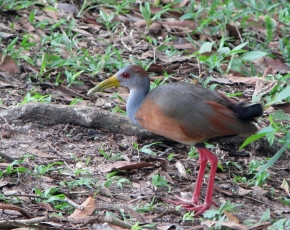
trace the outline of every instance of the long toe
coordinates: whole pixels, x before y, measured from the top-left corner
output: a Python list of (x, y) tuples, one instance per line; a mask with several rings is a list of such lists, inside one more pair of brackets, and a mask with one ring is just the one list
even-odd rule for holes
[(162, 198), (163, 201), (167, 203), (172, 204), (176, 206), (180, 205), (184, 206), (182, 205), (192, 205), (190, 201), (177, 201), (171, 200), (164, 198)]
[(193, 214), (196, 216), (202, 215), (205, 211), (209, 210), (210, 206), (211, 205), (205, 204), (201, 205), (188, 207), (189, 206), (185, 207), (182, 207), (186, 210), (188, 211), (192, 211), (196, 212)]
[(191, 201), (186, 200), (179, 197), (176, 198), (180, 198), (179, 201), (175, 201), (164, 198), (162, 198), (163, 201), (167, 203), (172, 204), (176, 206), (180, 206), (187, 211), (193, 211), (195, 212), (195, 216), (197, 216), (201, 215), (207, 210), (211, 207), (211, 205), (210, 203), (206, 203), (202, 205), (195, 204)]

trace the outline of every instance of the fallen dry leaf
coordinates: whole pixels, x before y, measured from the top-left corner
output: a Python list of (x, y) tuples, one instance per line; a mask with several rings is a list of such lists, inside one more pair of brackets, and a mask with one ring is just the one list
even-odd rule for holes
[(253, 190), (246, 189), (239, 187), (238, 190), (237, 194), (243, 196), (248, 194), (252, 192)]
[(95, 18), (84, 17), (80, 19), (82, 20), (82, 21), (86, 23), (96, 25), (100, 27), (104, 25), (103, 24), (98, 22), (97, 22)]
[(187, 178), (187, 176), (185, 168), (183, 164), (178, 160), (175, 165), (178, 171), (181, 176), (181, 177), (186, 178)]
[(15, 85), (9, 84), (2, 81), (0, 81), (0, 88), (14, 88), (18, 86)]
[(276, 86), (277, 82), (276, 80), (272, 81), (262, 81), (258, 80), (260, 81), (256, 81), (255, 89), (254, 90), (253, 97), (259, 97), (261, 98), (262, 96), (267, 94)]
[(169, 183), (171, 184), (175, 184), (173, 180), (170, 175), (166, 172), (162, 170), (160, 170), (159, 173), (160, 176), (164, 176)]
[(0, 38), (6, 39), (11, 37), (15, 35), (13, 34), (4, 32), (0, 32)]
[(163, 53), (156, 50), (156, 55), (162, 62), (167, 63), (178, 62), (182, 62), (187, 60), (191, 58), (189, 56), (185, 56), (175, 55), (170, 57), (166, 55), (163, 54)]
[(74, 4), (62, 3), (57, 3), (56, 6), (56, 8), (65, 12), (73, 14), (71, 13), (77, 13), (79, 12), (77, 8)]
[(22, 20), (20, 22), (22, 26), (22, 29), (24, 29), (28, 32), (36, 31), (35, 30), (35, 29), (31, 24), (26, 18), (22, 18)]
[(4, 57), (4, 58), (3, 60), (3, 56), (0, 52), (0, 70), (5, 72), (13, 74), (16, 73), (20, 73), (19, 68), (14, 60), (9, 56), (8, 55)]
[(273, 105), (274, 108), (284, 111), (286, 113), (290, 114), (290, 103), (288, 102), (281, 104)]
[(177, 20), (173, 18), (167, 18), (163, 23), (170, 26), (175, 27), (180, 27), (185, 29), (186, 28), (193, 30), (196, 29), (196, 25), (194, 21), (190, 20)]
[(231, 22), (226, 25), (226, 29), (228, 30), (230, 38), (231, 37), (233, 37), (239, 40), (241, 37), (241, 35), (242, 31), (240, 31), (238, 23), (239, 25), (240, 23), (238, 22)]
[(289, 73), (290, 71), (290, 67), (287, 65), (281, 62), (280, 60), (271, 58), (272, 57), (263, 57), (265, 65), (272, 68), (274, 70), (273, 73), (279, 72), (282, 73)]
[(84, 208), (83, 210), (75, 209), (75, 211), (68, 217), (75, 219), (85, 218), (93, 213), (96, 207), (96, 203), (94, 198), (90, 196), (90, 197), (87, 198), (86, 201), (81, 204)]
[(242, 83), (248, 85), (255, 86), (257, 81), (264, 81), (264, 78), (256, 77), (245, 77), (235, 76), (231, 74), (224, 74), (223, 76), (229, 80), (235, 83)]
[(253, 189), (253, 193), (254, 193), (258, 196), (256, 197), (262, 198), (264, 195), (265, 194), (269, 191), (265, 190), (258, 186), (254, 186)]
[[(246, 230), (248, 229), (247, 226), (240, 224), (228, 222), (219, 222), (220, 225), (234, 230)], [(205, 221), (201, 223), (201, 225), (208, 229), (209, 228), (214, 228), (215, 224), (219, 223), (217, 222), (219, 221)]]
[(104, 202), (108, 203), (112, 202), (112, 199), (108, 197), (98, 194), (97, 193), (96, 198), (103, 201), (98, 201), (98, 200), (95, 202), (99, 205), (98, 206), (103, 204)]
[(224, 189), (219, 188), (219, 187), (216, 186), (214, 187), (215, 189), (216, 190), (220, 193), (226, 194), (228, 196), (233, 196), (234, 194), (232, 191)]
[(52, 10), (46, 9), (44, 10), (48, 16), (55, 20), (58, 20), (58, 16), (57, 12), (56, 12)]
[(226, 211), (224, 211), (224, 212), (226, 216), (230, 221), (231, 222), (238, 224), (239, 224), (239, 222), (238, 218), (231, 213)]
[(39, 157), (46, 158), (54, 158), (54, 156), (48, 154), (40, 150), (32, 148), (28, 146), (27, 146), (26, 150), (28, 154), (29, 153)]
[(102, 172), (109, 172), (113, 170), (127, 170), (138, 169), (146, 167), (151, 167), (156, 165), (154, 164), (149, 162), (133, 163), (126, 161), (119, 161), (115, 162), (108, 167), (107, 167), (104, 169), (102, 169)]
[(290, 181), (284, 178), (280, 187), (284, 189), (289, 196), (290, 193)]

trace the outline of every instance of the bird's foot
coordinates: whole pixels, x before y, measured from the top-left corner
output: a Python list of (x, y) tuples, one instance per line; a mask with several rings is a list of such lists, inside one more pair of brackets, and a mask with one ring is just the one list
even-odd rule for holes
[(187, 211), (193, 211), (195, 212), (194, 215), (197, 216), (202, 214), (207, 210), (210, 208), (212, 203), (209, 202), (209, 203), (200, 204), (196, 201), (192, 200), (194, 201), (187, 200), (177, 196), (175, 197), (179, 200), (177, 201), (175, 201), (163, 198), (162, 200), (167, 203), (172, 204), (176, 206), (180, 206), (186, 210)]

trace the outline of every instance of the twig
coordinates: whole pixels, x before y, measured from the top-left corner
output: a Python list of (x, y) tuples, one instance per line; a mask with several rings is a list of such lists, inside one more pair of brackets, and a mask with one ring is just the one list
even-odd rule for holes
[(242, 43), (244, 42), (241, 35), (239, 30), (235, 22), (234, 25), (238, 34), (240, 39)]
[(246, 198), (257, 202), (260, 203), (273, 207), (274, 207), (274, 206), (270, 204), (257, 199), (253, 198), (249, 196), (243, 196)]
[[(4, 194), (5, 197), (9, 197), (11, 196), (15, 197), (19, 196), (26, 197), (35, 198), (44, 199), (48, 199), (50, 198), (35, 195), (27, 194), (6, 194), (6, 195)], [(77, 204), (71, 200), (66, 197), (62, 200), (65, 202), (66, 202), (76, 208), (83, 211), (84, 207), (78, 204)], [(0, 204), (0, 208), (1, 210), (1, 206)], [(13, 207), (17, 207), (17, 208), (19, 207), (15, 206)]]
[(155, 217), (151, 219), (153, 221), (163, 217), (163, 216), (168, 215), (174, 215), (179, 216), (182, 214), (178, 211), (173, 209), (168, 209), (170, 210), (165, 209), (164, 211)]
[(19, 196), (26, 197), (35, 198), (44, 199), (48, 199), (48, 198), (35, 195), (25, 194), (2, 194), (6, 197), (15, 197)]
[[(75, 219), (69, 220), (71, 219), (65, 220), (68, 223), (76, 225), (77, 223), (80, 227), (84, 227), (88, 225), (92, 225), (97, 222), (98, 223), (108, 223), (122, 228), (123, 229), (131, 229), (132, 227), (132, 225), (128, 223), (118, 219), (111, 216), (92, 216), (94, 217), (90, 217), (79, 219)], [(52, 220), (56, 220), (61, 221), (63, 220), (58, 217), (51, 217)]]
[(0, 209), (5, 209), (17, 211), (21, 213), (25, 218), (30, 219), (33, 217), (24, 209), (17, 206), (12, 205), (8, 204), (0, 204)]
[(197, 60), (198, 69), (199, 73), (199, 77), (200, 79), (202, 75), (201, 71), (201, 67), (199, 59), (197, 57), (196, 61)]
[(4, 117), (0, 115), (0, 119), (1, 118), (5, 121), (6, 125), (10, 127), (12, 129), (13, 129), (9, 124), (5, 117)]
[[(43, 221), (46, 220), (47, 217), (45, 215), (44, 217), (40, 217), (34, 218), (27, 220), (8, 220), (0, 221), (0, 229), (11, 229), (11, 228), (15, 229), (15, 227), (20, 227), (31, 228), (35, 229), (35, 227), (39, 227), (37, 228), (38, 230), (40, 226), (38, 224)], [(55, 227), (51, 228), (46, 226), (45, 229), (49, 230), (50, 229), (56, 229)]]
[(59, 157), (62, 157), (64, 155), (62, 153), (57, 150), (49, 143), (48, 144), (48, 145), (54, 152), (58, 154)]
[(67, 203), (80, 210), (83, 210), (84, 208), (84, 207), (74, 202), (66, 197), (65, 197), (64, 201), (68, 202)]
[(0, 152), (0, 156), (4, 157), (7, 161), (12, 162), (16, 159), (12, 157)]

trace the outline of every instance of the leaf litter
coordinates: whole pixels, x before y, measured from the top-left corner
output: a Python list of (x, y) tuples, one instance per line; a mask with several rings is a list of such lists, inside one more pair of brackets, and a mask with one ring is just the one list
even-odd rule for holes
[[(105, 134), (92, 139), (87, 128), (69, 124), (60, 124), (49, 127), (43, 127), (34, 122), (26, 124), (18, 121), (10, 124), (1, 118), (1, 170), (6, 170), (12, 162), (15, 171), (4, 178), (1, 188), (3, 203), (1, 207), (0, 224), (15, 226), (12, 221), (18, 221), (17, 226), (79, 229), (90, 226), (94, 229), (117, 229), (132, 228), (133, 222), (138, 221), (142, 224), (155, 223), (159, 229), (169, 229), (173, 226), (177, 229), (193, 229), (193, 227), (208, 227), (216, 225), (218, 221), (203, 221), (196, 217), (193, 222), (183, 220), (184, 210), (175, 210), (161, 203), (161, 197), (185, 193), (190, 196), (194, 186), (198, 164), (196, 159), (187, 157), (188, 147), (168, 140), (151, 147), (158, 157), (168, 157), (168, 148), (175, 156), (169, 163), (170, 167), (163, 167), (161, 161), (149, 159), (145, 154), (141, 154), (132, 146), (135, 141), (141, 146), (152, 142), (112, 132), (104, 127), (102, 130)], [(106, 4), (98, 10), (88, 10), (82, 15), (80, 3), (72, 4), (64, 2), (55, 6), (58, 11), (40, 8), (35, 19), (38, 23), (45, 21), (52, 27), (60, 20), (70, 16), (76, 21), (72, 30), (83, 38), (74, 40), (71, 50), (60, 46), (61, 56), (66, 60), (78, 57), (77, 50), (84, 48), (90, 50), (92, 54), (108, 55), (104, 52), (109, 43), (115, 49), (123, 50), (120, 54), (123, 64), (142, 59), (147, 65), (149, 71), (163, 76), (164, 71), (173, 75), (166, 81), (194, 81), (190, 75), (195, 72), (199, 80), (204, 76), (215, 75), (210, 83), (218, 82), (230, 93), (251, 90), (259, 97), (269, 93), (276, 83), (257, 76), (248, 77), (234, 71), (222, 75), (217, 72), (209, 72), (207, 67), (197, 62), (196, 57), (187, 54), (197, 52), (201, 45), (196, 40), (213, 42), (220, 39), (221, 30), (214, 35), (207, 32), (207, 27), (202, 34), (196, 30), (198, 26), (194, 20), (180, 19), (180, 11), (169, 10), (149, 26), (147, 34), (145, 34), (146, 23), (139, 9), (139, 5), (134, 4), (127, 9), (125, 14), (114, 15), (111, 22), (116, 23), (114, 33), (102, 20), (100, 9), (106, 15), (112, 14), (115, 10)], [(38, 61), (35, 66), (23, 60), (16, 62), (17, 56), (5, 55), (2, 52), (0, 66), (0, 83), (1, 109), (7, 109), (22, 102), (25, 93), (34, 88), (41, 93), (53, 95), (52, 103), (69, 105), (76, 97), (83, 97), (81, 104), (88, 105), (93, 102), (86, 95), (87, 90), (103, 78), (117, 69), (119, 64), (108, 59), (99, 61), (95, 80), (84, 71), (81, 76), (82, 85), (74, 85), (70, 88), (65, 87), (68, 80), (64, 74), (64, 68), (42, 67), (43, 59)], [(289, 218), (289, 208), (269, 194), (270, 189), (289, 199), (288, 177), (289, 165), (287, 156), (279, 160), (272, 169), (274, 173), (264, 188), (244, 186), (233, 181), (233, 175), (245, 176), (248, 157), (235, 158), (235, 156), (219, 155), (221, 162), (237, 161), (244, 169), (228, 168), (217, 172), (216, 187), (214, 194), (215, 202), (222, 204), (226, 199), (234, 203), (243, 204), (243, 208), (233, 212), (224, 212), (230, 222), (218, 223), (232, 229), (248, 229), (242, 222), (249, 219), (260, 220), (261, 211), (270, 208), (273, 216)], [(16, 11), (21, 20), (16, 19), (14, 11), (8, 11), (0, 15), (2, 28), (6, 28), (0, 33), (3, 43), (0, 48), (8, 47), (11, 38), (29, 33), (31, 42), (36, 42), (35, 50), (24, 53), (31, 58), (43, 52), (39, 43), (44, 36), (53, 36), (59, 33), (67, 37), (63, 26), (59, 26), (57, 33), (33, 26), (28, 17), (30, 8)], [(265, 17), (250, 17), (247, 21), (249, 28), (239, 29), (237, 24), (230, 23), (226, 28), (237, 40), (241, 39), (240, 34), (245, 30), (253, 31), (258, 40), (265, 35)], [(274, 74), (278, 72), (284, 74), (289, 72), (289, 67), (283, 60), (263, 57), (253, 62), (254, 69), (260, 73)], [(156, 175), (166, 178), (170, 187), (158, 187), (152, 183), (152, 178)], [(257, 146), (247, 150), (252, 154), (264, 156)], [(220, 143), (228, 149), (238, 149), (239, 144)], [(178, 9), (184, 6), (189, 6), (189, 1), (182, 1), (172, 7)], [(250, 229), (267, 228), (269, 222), (259, 223)], [(285, 25), (275, 20), (277, 35)], [(157, 14), (163, 9), (159, 7), (151, 7), (151, 12)], [(44, 72), (47, 80), (42, 81), (35, 76)], [(111, 109), (117, 100), (110, 101), (106, 108)], [(128, 91), (123, 91), (122, 100), (128, 98)], [(181, 52), (170, 53), (171, 46)], [(277, 43), (271, 43), (268, 47), (277, 48)], [(173, 40), (166, 40), (168, 34), (174, 36)], [(107, 158), (102, 155), (100, 149), (108, 153)], [(9, 23), (14, 23), (14, 31), (9, 28)], [(215, 54), (217, 50), (211, 50), (207, 55)], [(59, 217), (50, 214), (60, 212)], [(146, 36), (154, 39), (151, 43)], [(290, 107), (285, 103), (284, 110)], [(13, 203), (12, 207), (4, 203)], [(56, 84), (59, 77), (61, 84)], [(127, 218), (132, 218), (130, 224)], [(104, 105), (100, 103), (98, 109)], [(104, 226), (105, 221), (109, 226)], [(165, 49), (159, 49), (163, 45)], [(118, 101), (124, 104), (123, 100)]]

